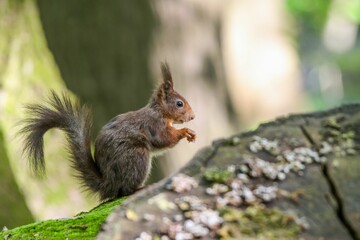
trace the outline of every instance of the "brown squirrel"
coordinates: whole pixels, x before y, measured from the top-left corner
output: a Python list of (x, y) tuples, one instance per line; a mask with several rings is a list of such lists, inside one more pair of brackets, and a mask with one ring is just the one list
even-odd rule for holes
[(187, 128), (177, 129), (172, 125), (191, 121), (195, 116), (187, 100), (174, 90), (172, 77), (167, 63), (161, 63), (163, 81), (153, 94), (146, 106), (138, 110), (118, 115), (109, 121), (100, 131), (95, 142), (94, 157), (91, 153), (91, 137), (92, 117), (91, 110), (85, 105), (81, 105), (79, 101), (72, 102), (66, 94), (59, 96), (53, 91), (48, 102), (50, 107), (35, 104), (27, 106), (30, 117), (23, 121), (24, 127), (19, 131), (24, 137), (24, 151), (29, 157), (29, 162), (32, 169), (36, 174), (44, 173), (45, 169), (43, 146), (43, 136), (50, 128), (58, 128), (66, 132), (68, 147), (71, 158), (72, 167), (76, 170), (77, 176), (86, 188), (100, 195), (100, 200), (107, 200), (129, 195), (141, 188), (149, 173), (151, 166), (150, 153), (173, 147), (184, 137), (190, 142), (195, 141), (196, 136), (194, 131)]

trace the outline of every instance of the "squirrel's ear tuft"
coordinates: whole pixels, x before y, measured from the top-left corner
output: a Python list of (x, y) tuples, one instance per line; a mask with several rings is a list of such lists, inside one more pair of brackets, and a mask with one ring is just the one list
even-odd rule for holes
[(161, 62), (161, 67), (162, 75), (164, 83), (164, 88), (165, 92), (167, 92), (173, 90), (173, 82), (169, 66), (168, 66), (167, 62), (163, 62), (162, 64)]

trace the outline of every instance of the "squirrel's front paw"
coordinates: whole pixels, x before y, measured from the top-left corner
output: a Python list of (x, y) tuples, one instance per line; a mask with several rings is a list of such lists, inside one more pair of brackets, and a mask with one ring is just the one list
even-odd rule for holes
[(196, 138), (196, 134), (193, 130), (186, 128), (186, 132), (185, 135), (188, 141), (191, 142), (195, 142)]

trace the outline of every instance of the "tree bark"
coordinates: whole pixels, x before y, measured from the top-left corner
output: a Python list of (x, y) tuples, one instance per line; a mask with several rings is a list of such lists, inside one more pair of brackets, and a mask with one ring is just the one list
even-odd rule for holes
[(359, 153), (360, 131), (360, 104), (341, 107), (330, 111), (284, 117), (260, 126), (257, 130), (236, 135), (227, 139), (216, 141), (209, 147), (199, 152), (186, 167), (172, 177), (161, 182), (129, 198), (108, 217), (97, 239), (124, 239), (165, 235), (171, 238), (184, 237), (232, 238), (237, 239), (249, 237), (259, 239), (360, 239), (359, 219), (360, 213), (360, 197), (358, 189), (360, 182), (360, 157)]
[(100, 1), (92, 0), (71, 1), (63, 2), (56, 1), (38, 0), (40, 16), (49, 48), (52, 52), (65, 82), (69, 89), (86, 102), (92, 105), (94, 112), (94, 134), (110, 119), (120, 113), (138, 109), (146, 104), (151, 92), (153, 84), (149, 71), (149, 50), (151, 46), (152, 32), (155, 25), (155, 20), (149, 1), (135, 1), (123, 2), (114, 0), (104, 3)]
[(0, 204), (1, 208), (0, 215), (0, 227), (6, 226), (8, 228), (12, 228), (21, 225), (31, 223), (33, 219), (32, 215), (27, 206), (23, 195), (20, 191), (16, 182), (12, 171), (10, 165), (5, 146), (3, 145), (5, 144), (2, 129), (0, 129), (0, 157), (1, 161), (0, 168), (0, 185), (1, 183), (0, 192)]

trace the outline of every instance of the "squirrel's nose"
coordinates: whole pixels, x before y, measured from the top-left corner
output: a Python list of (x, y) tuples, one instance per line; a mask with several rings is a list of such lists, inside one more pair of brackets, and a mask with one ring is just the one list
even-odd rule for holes
[(196, 117), (194, 116), (196, 115), (192, 114), (191, 113), (190, 120), (192, 120)]

